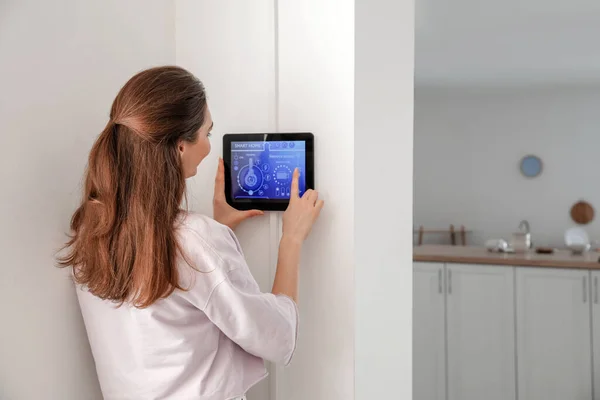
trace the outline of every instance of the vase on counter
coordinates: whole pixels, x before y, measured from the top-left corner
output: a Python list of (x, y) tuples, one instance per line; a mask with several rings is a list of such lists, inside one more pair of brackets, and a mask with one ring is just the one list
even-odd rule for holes
[(528, 221), (524, 220), (519, 224), (519, 232), (515, 232), (512, 236), (510, 245), (512, 249), (515, 253), (524, 253), (528, 251), (532, 246), (530, 228)]

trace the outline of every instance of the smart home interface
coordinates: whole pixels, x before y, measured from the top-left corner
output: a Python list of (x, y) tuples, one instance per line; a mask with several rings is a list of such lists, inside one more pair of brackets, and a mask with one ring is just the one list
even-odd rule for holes
[(313, 167), (307, 163), (312, 164), (312, 134), (285, 134), (257, 135), (243, 135), (226, 135), (224, 142), (224, 158), (226, 166), (226, 183), (230, 190), (226, 190), (227, 199), (235, 208), (256, 208), (266, 210), (283, 210), (289, 203), (293, 173), (296, 167), (299, 171), (299, 191), (300, 197), (312, 184)]

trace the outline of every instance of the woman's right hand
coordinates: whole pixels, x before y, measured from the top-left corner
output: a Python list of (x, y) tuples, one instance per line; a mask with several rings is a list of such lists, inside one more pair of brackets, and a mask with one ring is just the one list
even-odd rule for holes
[(288, 207), (283, 216), (283, 238), (301, 243), (306, 239), (314, 223), (318, 217), (324, 205), (324, 200), (319, 200), (318, 192), (311, 189), (307, 190), (301, 198), (299, 195), (299, 172), (297, 168), (294, 171), (291, 185), (290, 202)]

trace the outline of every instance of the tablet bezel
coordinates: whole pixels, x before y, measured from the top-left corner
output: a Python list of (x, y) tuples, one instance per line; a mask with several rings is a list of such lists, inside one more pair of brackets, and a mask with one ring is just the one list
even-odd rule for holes
[(249, 210), (256, 209), (264, 211), (282, 211), (286, 210), (289, 203), (289, 199), (282, 200), (268, 199), (248, 199), (234, 200), (232, 196), (231, 161), (231, 146), (232, 142), (261, 142), (284, 141), (304, 141), (306, 147), (305, 154), (305, 158), (306, 171), (304, 171), (306, 185), (306, 189), (314, 189), (314, 135), (309, 132), (302, 132), (298, 133), (228, 133), (223, 136), (223, 158), (225, 170), (225, 192), (227, 203), (239, 210)]

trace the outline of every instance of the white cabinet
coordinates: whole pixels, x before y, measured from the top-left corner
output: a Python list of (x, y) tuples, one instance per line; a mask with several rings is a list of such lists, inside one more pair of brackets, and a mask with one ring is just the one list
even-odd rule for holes
[(493, 266), (446, 264), (447, 282), (447, 336), (448, 400), (507, 400), (516, 398), (515, 328), (514, 277), (514, 268), (506, 266)]
[(413, 344), (413, 400), (507, 400), (514, 399), (516, 395), (515, 383), (514, 268), (472, 265), (415, 263), (414, 269)]
[(600, 271), (568, 269), (511, 267), (505, 266), (414, 263), (413, 356), (413, 400), (553, 400), (593, 400), (600, 400)]
[(585, 270), (562, 270), (547, 268), (516, 268), (517, 302), (518, 396), (519, 400), (592, 400), (592, 378), (590, 292), (590, 272)]
[(593, 366), (594, 375), (594, 400), (600, 400), (600, 297), (600, 271), (595, 271), (591, 273), (592, 293), (591, 299), (592, 305), (592, 318), (593, 326), (592, 330), (593, 338), (592, 342), (593, 350), (594, 368)]
[(413, 396), (413, 400), (445, 400), (445, 328), (443, 277), (444, 264), (420, 263), (415, 263), (413, 277)]

